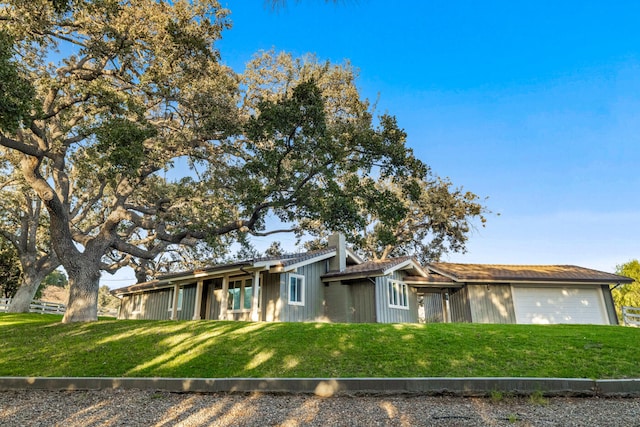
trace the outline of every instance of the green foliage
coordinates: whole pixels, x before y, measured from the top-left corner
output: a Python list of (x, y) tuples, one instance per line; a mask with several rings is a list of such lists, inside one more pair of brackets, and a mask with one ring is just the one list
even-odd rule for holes
[(612, 289), (612, 294), (618, 315), (619, 320), (622, 321), (621, 307), (625, 306), (640, 307), (640, 262), (634, 259), (626, 263), (616, 266), (616, 274), (628, 277), (634, 279), (634, 282), (630, 284), (623, 284)]
[[(303, 232), (317, 230), (341, 231), (355, 235), (367, 231), (371, 217), (380, 225), (380, 235), (386, 246), (395, 238), (392, 227), (409, 212), (404, 199), (418, 200), (420, 191), (411, 182), (428, 178), (428, 168), (406, 145), (406, 135), (392, 115), (376, 116), (356, 87), (357, 73), (349, 63), (337, 65), (308, 56), (299, 59), (285, 53), (265, 52), (252, 59), (241, 76), (219, 62), (220, 54), (213, 46), (230, 25), (227, 11), (215, 0), (160, 2), (154, 0), (81, 2), (60, 0), (10, 0), (4, 4), (0, 29), (7, 37), (0, 56), (0, 70), (14, 86), (6, 86), (7, 100), (15, 105), (2, 130), (2, 145), (20, 157), (24, 181), (46, 208), (51, 244), (68, 275), (71, 288), (67, 321), (94, 320), (100, 270), (113, 272), (125, 265), (135, 264), (138, 279), (144, 279), (161, 253), (205, 241), (215, 255), (224, 253), (223, 247), (247, 234), (261, 235), (284, 231)], [(191, 169), (188, 177), (176, 178), (173, 164), (187, 160)], [(42, 115), (17, 132), (34, 105), (41, 106)], [(377, 178), (401, 185), (399, 193), (376, 185)], [(89, 296), (90, 303), (80, 299), (77, 295)], [(282, 222), (273, 227), (273, 217)]]
[(52, 272), (43, 279), (42, 284), (45, 288), (47, 286), (52, 286), (64, 288), (68, 285), (68, 281), (67, 277), (64, 272), (59, 270), (55, 270)]
[(106, 311), (116, 309), (120, 306), (120, 300), (112, 295), (111, 295), (109, 287), (104, 285), (99, 288), (98, 301), (98, 306), (101, 310)]
[(529, 402), (535, 405), (544, 406), (545, 406), (549, 403), (549, 399), (545, 397), (543, 392), (538, 390), (537, 390), (529, 396)]
[(274, 241), (265, 251), (265, 256), (271, 257), (275, 257), (284, 255), (284, 250), (282, 247), (281, 243), (278, 241)]
[(157, 135), (157, 131), (148, 125), (141, 125), (125, 119), (119, 118), (114, 118), (100, 125), (95, 131), (97, 142), (95, 149), (100, 154), (97, 161), (104, 167), (106, 166), (109, 174), (113, 177), (119, 174), (131, 175), (137, 172), (140, 167), (145, 157), (144, 141)]
[(31, 119), (31, 115), (37, 104), (35, 100), (35, 89), (31, 84), (23, 75), (18, 64), (13, 59), (14, 53), (12, 49), (13, 43), (13, 39), (7, 32), (0, 29), (0, 131), (14, 132), (22, 126), (29, 126)]
[[(4, 337), (0, 350), (0, 376), (72, 376), (240, 378), (283, 377), (303, 378), (320, 377), (488, 377), (635, 378), (640, 376), (636, 345), (640, 333), (638, 329), (613, 326), (573, 325), (394, 324), (262, 323), (218, 321), (138, 321), (110, 320), (81, 324), (59, 324), (60, 316), (0, 314), (0, 334)], [(602, 343), (601, 347), (584, 346), (589, 342)], [(535, 402), (543, 402), (536, 395)]]
[(0, 236), (0, 296), (6, 298), (12, 298), (16, 292), (21, 283), (22, 277), (22, 273), (17, 252), (12, 244)]

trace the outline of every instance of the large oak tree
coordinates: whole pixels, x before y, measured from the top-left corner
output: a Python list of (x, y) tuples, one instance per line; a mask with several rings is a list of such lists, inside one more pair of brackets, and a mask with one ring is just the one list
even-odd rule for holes
[[(240, 78), (221, 64), (214, 44), (228, 25), (226, 11), (214, 0), (175, 1), (137, 0), (75, 0), (68, 2), (44, 0), (10, 0), (0, 6), (0, 32), (12, 50), (0, 64), (14, 84), (1, 87), (10, 107), (0, 115), (0, 144), (19, 158), (17, 165), (26, 184), (46, 209), (52, 249), (69, 276), (70, 294), (64, 322), (96, 320), (100, 271), (113, 271), (136, 260), (140, 266), (174, 245), (192, 244), (200, 239), (219, 246), (235, 233), (268, 234), (280, 231), (299, 231), (307, 224), (318, 222), (330, 229), (354, 230), (365, 226), (353, 194), (363, 190), (362, 183), (372, 176), (401, 181), (408, 176), (422, 177), (427, 170), (404, 145), (404, 134), (389, 115), (376, 121), (355, 87), (352, 68), (268, 53), (258, 56)], [(172, 173), (175, 162), (185, 160), (195, 168), (179, 180)]]

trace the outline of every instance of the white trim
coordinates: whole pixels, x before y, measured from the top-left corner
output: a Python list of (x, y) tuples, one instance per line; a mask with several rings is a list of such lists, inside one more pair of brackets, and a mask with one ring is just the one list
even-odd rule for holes
[[(230, 278), (227, 285), (227, 313), (248, 313), (252, 312), (254, 300), (255, 286), (253, 277), (245, 275), (246, 276), (238, 276)], [(229, 295), (230, 289), (239, 289), (239, 308), (234, 308), (235, 299), (231, 301), (231, 308), (229, 308)], [(251, 281), (251, 286), (252, 292), (251, 299), (249, 303), (251, 307), (246, 308), (246, 286), (248, 281)], [(230, 283), (240, 282), (240, 288), (230, 288)]]
[(382, 275), (388, 275), (393, 272), (398, 270), (402, 270), (411, 265), (417, 272), (418, 270), (419, 275), (423, 277), (427, 277), (427, 274), (421, 266), (416, 263), (413, 259), (408, 259), (404, 261), (385, 270)]
[(202, 297), (204, 285), (204, 280), (198, 280), (196, 286), (196, 295), (194, 307), (194, 311), (192, 320), (201, 320), (202, 301)]
[(219, 320), (227, 320), (228, 312), (227, 314), (228, 294), (229, 275), (227, 274), (223, 276), (222, 285), (222, 294), (219, 318)]
[[(304, 275), (293, 273), (289, 273), (287, 277), (287, 286), (288, 304), (292, 305), (305, 306), (305, 295), (306, 279)], [(292, 295), (291, 290), (291, 279), (295, 279), (294, 278), (299, 280), (299, 300), (291, 300)]]
[(409, 310), (409, 288), (407, 284), (401, 281), (393, 279), (388, 279), (386, 285), (387, 303), (390, 308), (399, 309)]
[(283, 271), (290, 272), (297, 270), (299, 268), (312, 263), (322, 261), (331, 258), (337, 254), (333, 251), (328, 253), (321, 255), (316, 256), (312, 258), (303, 261), (297, 262), (299, 263), (283, 266), (282, 265)]
[(168, 311), (172, 311), (173, 309), (175, 299), (176, 301), (175, 290), (177, 287), (178, 291), (177, 300), (175, 303), (177, 306), (177, 311), (181, 311), (182, 309), (184, 288), (181, 286), (175, 285), (175, 287), (169, 288), (169, 296), (170, 294), (169, 302)]
[(349, 248), (345, 248), (345, 251), (347, 255), (347, 259), (351, 258), (351, 260), (357, 264), (361, 264), (365, 261), (352, 250)]
[(610, 323), (602, 291), (600, 288), (592, 286), (538, 286), (534, 284), (527, 286), (511, 286), (515, 318), (517, 324), (602, 324), (606, 325)]
[(252, 297), (253, 297), (252, 303), (251, 314), (251, 321), (259, 321), (260, 312), (259, 314), (260, 298), (260, 272), (255, 270), (253, 280), (253, 293)]

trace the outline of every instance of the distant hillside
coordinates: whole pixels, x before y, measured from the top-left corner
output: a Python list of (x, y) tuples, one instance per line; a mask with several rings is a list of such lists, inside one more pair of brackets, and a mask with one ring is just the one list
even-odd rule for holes
[(40, 300), (48, 302), (64, 304), (68, 303), (67, 302), (69, 292), (68, 288), (64, 288), (55, 286), (47, 286), (43, 291)]

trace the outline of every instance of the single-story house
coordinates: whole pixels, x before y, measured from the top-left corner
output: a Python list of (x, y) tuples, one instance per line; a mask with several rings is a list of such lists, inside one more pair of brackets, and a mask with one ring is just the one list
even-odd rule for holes
[(432, 322), (513, 323), (522, 324), (618, 324), (610, 285), (633, 283), (633, 279), (613, 274), (571, 265), (488, 265), (474, 264), (432, 263), (427, 266), (428, 277), (406, 277), (405, 282), (411, 286), (417, 286), (421, 295), (425, 321)]
[(377, 262), (363, 260), (346, 246), (344, 236), (338, 234), (331, 236), (325, 249), (297, 254), (259, 258), (162, 276), (155, 280), (113, 290), (112, 294), (122, 299), (118, 319), (198, 319), (272, 321), (306, 321), (388, 323), (445, 322), (509, 323), (573, 323), (618, 324), (608, 284), (629, 283), (633, 281), (625, 277), (574, 266), (517, 266), (435, 263), (423, 267), (412, 257), (395, 258)]

